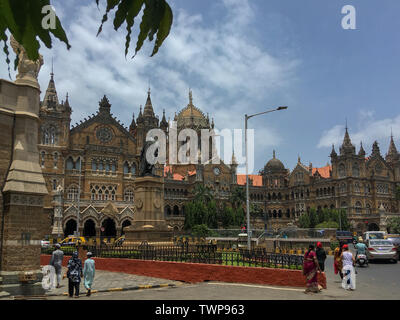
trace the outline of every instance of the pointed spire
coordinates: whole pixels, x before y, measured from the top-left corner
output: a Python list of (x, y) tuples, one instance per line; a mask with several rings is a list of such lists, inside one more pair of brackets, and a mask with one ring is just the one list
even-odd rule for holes
[(138, 124), (143, 122), (142, 106), (143, 105), (140, 105), (140, 109), (139, 114), (137, 118), (136, 123)]
[(132, 135), (135, 133), (136, 125), (134, 112), (132, 116), (132, 121), (130, 127), (129, 126), (129, 131)]
[(71, 108), (69, 102), (69, 95), (67, 91), (65, 103), (63, 103), (63, 104), (65, 108), (70, 110)]
[(48, 87), (45, 94), (43, 102), (43, 106), (48, 109), (56, 109), (56, 108), (59, 104), (59, 102), (58, 97), (55, 85), (53, 67), (52, 65), (52, 70), (50, 74), (51, 77), (49, 81)]
[(234, 150), (233, 150), (231, 162), (231, 165), (237, 165), (238, 164), (234, 153)]
[(189, 105), (193, 105), (193, 100), (192, 91), (189, 87)]
[(337, 155), (337, 154), (335, 150), (334, 144), (332, 144), (332, 150), (330, 156), (332, 158), (336, 157)]
[(378, 147), (378, 143), (376, 140), (373, 144), (372, 148), (372, 152), (371, 157), (379, 157), (381, 156), (379, 146)]
[(366, 153), (363, 147), (362, 142), (360, 142), (360, 149), (358, 155), (364, 157)]
[(102, 113), (110, 113), (111, 105), (109, 102), (109, 101), (105, 94), (102, 99), (99, 103), (99, 112)]
[(168, 128), (168, 123), (165, 116), (165, 109), (163, 109), (163, 115), (162, 119), (160, 123), (160, 128), (164, 129)]
[(347, 122), (347, 118), (346, 121), (345, 133), (342, 145), (340, 148), (340, 153), (341, 155), (348, 154), (355, 154), (355, 147), (352, 143), (348, 132)]
[(148, 94), (146, 102), (143, 113), (143, 116), (155, 117), (151, 99), (151, 90), (149, 87), (148, 92)]
[(273, 152), (273, 159), (276, 159), (276, 153), (274, 149)]
[(386, 156), (386, 159), (387, 161), (392, 163), (396, 161), (400, 158), (400, 156), (395, 145), (393, 137), (393, 133), (391, 131), (391, 137), (388, 152)]
[(301, 163), (301, 159), (299, 154), (298, 156), (298, 161), (299, 165)]

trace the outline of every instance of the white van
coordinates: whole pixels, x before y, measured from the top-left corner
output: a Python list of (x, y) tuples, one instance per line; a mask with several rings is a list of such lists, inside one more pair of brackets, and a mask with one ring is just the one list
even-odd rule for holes
[(387, 233), (384, 231), (368, 231), (363, 233), (363, 239), (364, 241), (373, 240), (386, 239)]

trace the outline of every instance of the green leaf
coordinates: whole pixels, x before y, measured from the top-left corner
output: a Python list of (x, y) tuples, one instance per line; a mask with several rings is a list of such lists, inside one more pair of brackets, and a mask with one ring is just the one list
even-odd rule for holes
[(142, 21), (140, 25), (140, 33), (139, 33), (137, 42), (134, 56), (136, 56), (137, 52), (141, 49), (145, 40), (148, 36), (149, 33), (151, 29), (152, 17), (153, 19), (154, 2), (157, 0), (146, 0), (145, 3), (145, 8), (143, 14)]
[(127, 28), (127, 33), (125, 47), (125, 57), (126, 57), (128, 53), (131, 40), (131, 36), (132, 28), (134, 24), (134, 19), (139, 13), (143, 5), (144, 1), (145, 0), (134, 0), (128, 12), (126, 19), (127, 25), (126, 30)]
[[(103, 20), (102, 18), (101, 24), (98, 31), (97, 36), (102, 32), (102, 29), (104, 24), (108, 19), (108, 13), (117, 6), (120, 1), (121, 0), (107, 0), (107, 5), (105, 14), (103, 16)], [(126, 1), (128, 0), (122, 0), (122, 2)], [(98, 6), (98, 0), (97, 1), (96, 0)]]
[(51, 48), (52, 46), (52, 41), (50, 35), (50, 33), (42, 27), (42, 23), (43, 17), (41, 10), (41, 6), (45, 5), (49, 5), (49, 1), (47, 0), (30, 0), (29, 3), (29, 12), (32, 23), (33, 26), (35, 31), (39, 37), (41, 41), (45, 44), (47, 48)]
[(64, 30), (58, 17), (56, 17), (56, 29), (50, 29), (50, 32), (58, 39), (66, 44), (68, 51), (71, 47), (71, 45), (70, 45), (66, 34)]
[(164, 14), (164, 15), (159, 26), (159, 27), (155, 44), (153, 51), (151, 55), (152, 56), (154, 56), (158, 51), (162, 44), (169, 34), (172, 26), (173, 20), (173, 16), (172, 11), (169, 5), (167, 3)]

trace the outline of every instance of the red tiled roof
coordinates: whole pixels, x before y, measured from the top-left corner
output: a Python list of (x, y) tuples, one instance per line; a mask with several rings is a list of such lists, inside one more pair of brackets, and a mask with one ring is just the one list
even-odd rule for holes
[(313, 168), (312, 171), (313, 176), (314, 174), (318, 169), (318, 171), (321, 176), (321, 177), (325, 178), (329, 178), (330, 176), (330, 170), (332, 170), (332, 167), (329, 165), (324, 167), (318, 168)]
[[(249, 179), (252, 179), (253, 183), (253, 186), (262, 186), (262, 176), (258, 175), (249, 175)], [(245, 185), (246, 183), (246, 175), (244, 174), (238, 174), (237, 177), (237, 184), (240, 185)]]
[[(173, 169), (172, 166), (164, 166), (164, 176), (167, 176), (167, 173), (170, 172), (172, 173), (173, 179), (173, 180), (177, 180), (180, 181), (184, 180), (184, 176), (178, 173), (173, 173)], [(193, 171), (188, 171), (188, 176), (191, 176), (196, 174), (196, 170), (191, 170)]]

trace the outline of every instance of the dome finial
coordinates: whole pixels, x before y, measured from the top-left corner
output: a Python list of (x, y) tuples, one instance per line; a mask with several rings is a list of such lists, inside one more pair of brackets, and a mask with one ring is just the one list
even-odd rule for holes
[(190, 87), (189, 90), (189, 104), (192, 105), (193, 105), (193, 100), (192, 91)]

